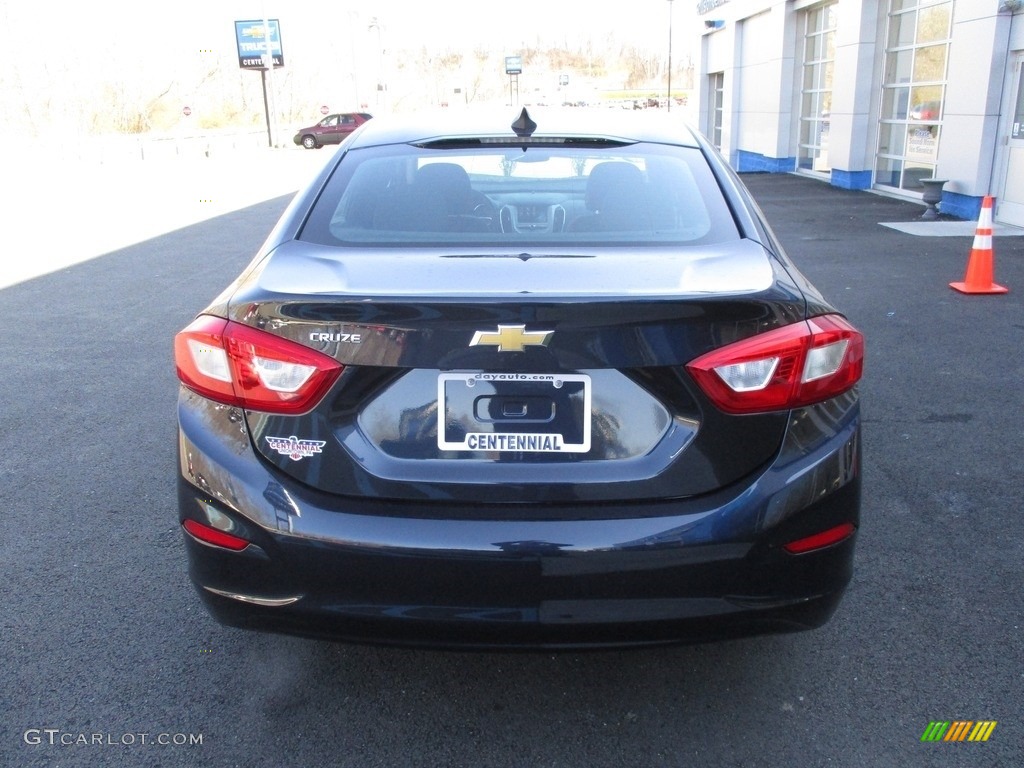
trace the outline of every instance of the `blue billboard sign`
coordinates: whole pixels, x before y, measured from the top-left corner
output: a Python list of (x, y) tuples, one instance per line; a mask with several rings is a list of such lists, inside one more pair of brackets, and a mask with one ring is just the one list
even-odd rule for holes
[[(240, 69), (264, 69), (263, 55), (267, 48), (264, 24), (263, 20), (244, 20), (235, 22), (236, 38)], [(268, 19), (269, 32), (270, 52), (273, 58), (273, 65), (275, 69), (284, 66), (283, 50), (279, 20), (275, 19)]]

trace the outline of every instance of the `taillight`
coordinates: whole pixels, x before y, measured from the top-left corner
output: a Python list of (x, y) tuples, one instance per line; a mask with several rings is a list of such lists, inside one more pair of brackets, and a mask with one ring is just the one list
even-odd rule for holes
[(315, 407), (337, 379), (344, 367), (334, 359), (296, 343), (240, 323), (203, 315), (177, 334), (175, 341), (175, 360), (179, 379), (186, 387), (214, 401), (256, 411), (292, 415), (304, 413)]
[(823, 401), (851, 389), (861, 378), (863, 368), (864, 342), (862, 334), (839, 315), (824, 315), (772, 330), (709, 352), (685, 366), (707, 396), (723, 411), (739, 414), (791, 409)]

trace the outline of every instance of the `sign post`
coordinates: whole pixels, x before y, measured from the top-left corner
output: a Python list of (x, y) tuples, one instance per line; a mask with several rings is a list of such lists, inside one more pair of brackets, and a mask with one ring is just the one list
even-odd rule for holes
[(236, 39), (240, 68), (244, 70), (260, 70), (267, 127), (268, 142), (270, 147), (274, 146), (273, 112), (271, 108), (272, 88), (268, 89), (268, 73), (284, 66), (284, 58), (279, 19), (265, 19), (259, 20), (247, 20), (235, 21)]
[[(509, 76), (510, 98), (510, 107), (518, 103), (518, 96), (519, 88), (518, 77), (522, 71), (522, 56), (505, 56), (505, 73)], [(513, 83), (515, 87), (515, 91), (513, 95)]]

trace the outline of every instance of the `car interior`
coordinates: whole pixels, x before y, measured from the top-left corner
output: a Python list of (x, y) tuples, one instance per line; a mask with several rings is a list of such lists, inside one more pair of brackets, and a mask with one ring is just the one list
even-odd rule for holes
[(702, 185), (715, 183), (705, 165), (665, 154), (633, 152), (605, 153), (517, 149), (392, 155), (381, 154), (342, 163), (319, 200), (300, 238), (326, 244), (453, 243), (581, 242), (709, 242), (737, 237), (728, 209), (718, 196), (702, 194)]

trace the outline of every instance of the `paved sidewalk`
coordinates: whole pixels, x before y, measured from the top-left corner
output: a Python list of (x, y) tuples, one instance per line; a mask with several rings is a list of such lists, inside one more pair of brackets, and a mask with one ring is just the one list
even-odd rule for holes
[(110, 162), (64, 161), (35, 155), (5, 159), (6, 183), (0, 192), (0, 205), (9, 224), (6, 230), (5, 256), (0, 262), (0, 288), (15, 284), (256, 203), (294, 193), (334, 154), (332, 147), (317, 151), (263, 148), (220, 154), (209, 158), (197, 156), (154, 160), (123, 160)]
[[(977, 222), (958, 220), (956, 221), (917, 221), (884, 223), (883, 225), (911, 235), (927, 237), (954, 237), (971, 236), (976, 232)], [(1024, 228), (1010, 226), (994, 222), (992, 229), (994, 235), (1002, 237), (1013, 237), (1024, 236)]]

